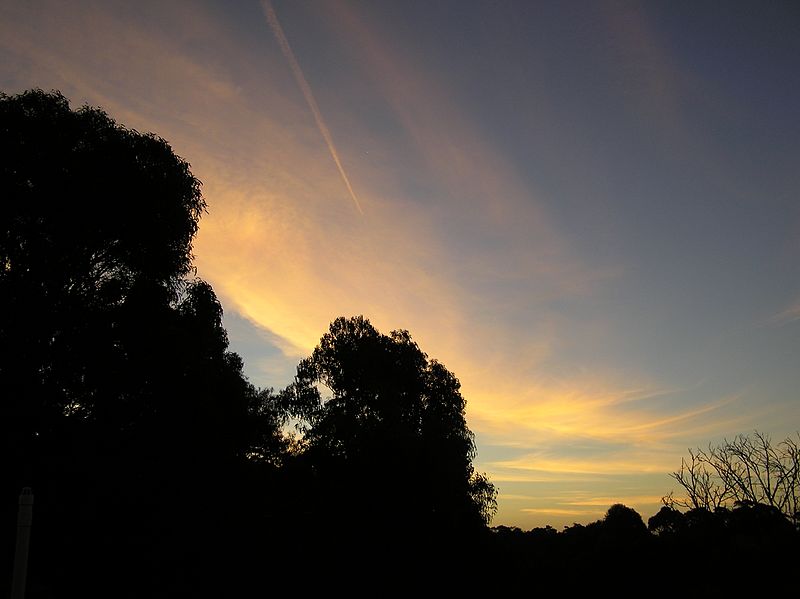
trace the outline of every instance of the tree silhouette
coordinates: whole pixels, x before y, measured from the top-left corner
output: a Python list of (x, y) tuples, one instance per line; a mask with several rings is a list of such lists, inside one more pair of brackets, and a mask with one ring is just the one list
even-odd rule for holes
[(197, 229), (197, 220), (205, 207), (197, 180), (163, 140), (120, 127), (101, 110), (86, 107), (74, 112), (61, 94), (32, 90), (15, 97), (0, 96), (0, 179), (4, 200), (0, 215), (0, 377), (6, 390), (3, 420), (17, 443), (27, 444), (65, 414), (88, 417), (102, 400), (87, 370), (107, 361), (107, 352), (119, 353), (112, 341), (109, 347), (95, 344), (98, 335), (113, 337), (115, 316), (136, 302), (146, 310), (175, 300), (191, 265), (191, 240)]
[(685, 519), (683, 513), (673, 507), (664, 505), (661, 508), (658, 513), (648, 519), (648, 530), (653, 534), (660, 536), (665, 536), (678, 534), (685, 527)]
[(738, 503), (762, 504), (776, 508), (797, 526), (800, 518), (800, 434), (795, 439), (791, 436), (776, 444), (765, 434), (755, 431), (751, 436), (739, 435), (716, 446), (709, 445), (708, 449), (689, 450), (689, 459), (682, 459), (680, 469), (671, 475), (685, 491), (685, 497), (674, 498), (671, 494), (664, 498), (666, 504), (689, 508), (704, 508), (711, 511)]
[[(163, 139), (121, 127), (99, 109), (86, 107), (73, 111), (62, 94), (32, 90), (16, 96), (0, 95), (0, 261), (0, 417), (4, 497), (15, 497), (23, 486), (32, 486), (37, 497), (37, 521), (31, 555), (32, 582), (68, 595), (113, 580), (124, 581), (125, 588), (158, 588), (166, 595), (199, 572), (224, 563), (223, 547), (243, 544), (231, 538), (235, 513), (223, 508), (230, 494), (242, 495), (248, 469), (277, 462), (282, 451), (277, 416), (265, 394), (257, 392), (243, 377), (241, 359), (229, 351), (220, 305), (210, 286), (192, 276), (192, 240), (205, 205), (197, 179)], [(245, 460), (258, 453), (261, 465)], [(86, 577), (87, 563), (92, 565), (93, 577)]]
[(384, 521), (387, 533), (397, 540), (421, 529), (455, 532), (485, 526), (495, 509), (495, 489), (485, 477), (475, 472), (472, 463), (475, 453), (474, 438), (465, 421), (465, 404), (457, 378), (437, 361), (428, 359), (406, 331), (395, 331), (388, 335), (380, 334), (364, 317), (336, 318), (310, 357), (299, 363), (295, 382), (282, 392), (282, 400), (290, 415), (297, 419), (302, 436), (302, 450), (299, 457), (313, 473), (315, 503), (305, 508), (326, 526), (333, 520), (343, 523)]
[(603, 525), (606, 530), (611, 531), (617, 536), (629, 540), (634, 540), (642, 538), (647, 533), (647, 529), (640, 514), (633, 509), (621, 504), (613, 504), (607, 511), (603, 520)]

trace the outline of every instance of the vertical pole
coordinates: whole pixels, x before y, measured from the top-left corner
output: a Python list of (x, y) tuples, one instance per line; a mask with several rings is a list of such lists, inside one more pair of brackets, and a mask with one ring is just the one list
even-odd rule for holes
[(26, 586), (28, 555), (32, 520), (33, 495), (30, 487), (24, 487), (19, 497), (18, 524), (15, 556), (12, 587), (11, 599), (24, 599)]

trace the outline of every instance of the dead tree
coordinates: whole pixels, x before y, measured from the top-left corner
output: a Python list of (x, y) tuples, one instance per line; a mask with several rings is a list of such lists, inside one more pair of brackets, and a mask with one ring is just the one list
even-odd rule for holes
[(800, 432), (774, 445), (768, 435), (756, 431), (752, 436), (740, 435), (717, 446), (709, 445), (708, 449), (689, 450), (689, 459), (681, 459), (681, 468), (670, 475), (683, 487), (686, 496), (675, 498), (670, 494), (664, 500), (666, 505), (688, 508), (704, 508), (712, 511), (720, 507), (729, 507), (738, 503), (747, 503), (768, 505), (778, 509), (797, 526), (800, 512)]

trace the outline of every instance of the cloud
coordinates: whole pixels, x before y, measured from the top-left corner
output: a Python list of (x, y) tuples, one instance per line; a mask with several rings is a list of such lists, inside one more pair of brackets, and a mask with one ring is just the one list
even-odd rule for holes
[(780, 312), (767, 319), (767, 324), (778, 325), (784, 325), (791, 324), (799, 320), (800, 320), (800, 302), (792, 305)]
[(697, 394), (700, 390), (662, 389), (645, 383), (629, 386), (623, 381), (596, 375), (556, 380), (513, 380), (506, 386), (480, 388), (480, 393), (494, 393), (494, 404), (480, 403), (472, 412), (473, 421), (477, 423), (486, 441), (503, 440), (503, 444), (522, 447), (530, 446), (533, 440), (559, 447), (563, 439), (586, 439), (613, 445), (664, 447), (684, 437), (722, 430), (742, 415), (732, 409), (743, 393), (736, 393), (703, 403), (687, 402), (683, 396)]
[[(602, 518), (610, 506), (617, 504), (623, 504), (636, 510), (646, 520), (650, 513), (656, 511), (658, 506), (662, 505), (662, 496), (648, 495), (618, 495), (596, 496), (572, 499), (567, 495), (548, 498), (550, 505), (546, 507), (522, 507), (518, 509), (521, 513), (536, 516), (535, 522), (539, 522), (542, 516), (547, 516), (549, 522), (553, 522), (554, 517), (559, 524), (570, 522), (566, 517), (587, 520), (597, 520)], [(529, 498), (533, 500), (542, 498)]]
[[(175, 123), (208, 108), (236, 100), (239, 90), (223, 69), (180, 50), (182, 43), (213, 34), (215, 27), (199, 10), (185, 14), (180, 5), (165, 7), (160, 22), (164, 30), (179, 22), (184, 26), (173, 30), (182, 32), (171, 37), (149, 23), (140, 22), (114, 3), (87, 5), (81, 10), (54, 2), (42, 2), (32, 6), (5, 6), (0, 46), (26, 68), (14, 75), (15, 80), (4, 82), (29, 87), (28, 81), (46, 89), (52, 87), (62, 90), (76, 103), (87, 101), (100, 105), (125, 124), (148, 130), (158, 124), (148, 120), (157, 113)], [(172, 114), (166, 115), (159, 110), (169, 103)]]
[(562, 516), (593, 516), (602, 514), (603, 510), (587, 510), (563, 508), (523, 508), (521, 512), (539, 515)]
[(501, 470), (506, 469), (521, 472), (531, 472), (535, 476), (540, 473), (550, 473), (565, 479), (575, 474), (580, 475), (626, 475), (646, 473), (659, 473), (668, 472), (675, 464), (662, 458), (658, 461), (644, 460), (641, 453), (637, 452), (626, 459), (618, 457), (610, 459), (605, 456), (599, 459), (577, 459), (569, 455), (558, 457), (544, 456), (537, 454), (526, 455), (514, 460), (494, 463), (493, 466)]
[(563, 502), (567, 505), (609, 507), (615, 504), (631, 505), (638, 504), (661, 504), (663, 495), (658, 496), (652, 495), (634, 495), (632, 496), (618, 495), (594, 497), (583, 499), (579, 499)]

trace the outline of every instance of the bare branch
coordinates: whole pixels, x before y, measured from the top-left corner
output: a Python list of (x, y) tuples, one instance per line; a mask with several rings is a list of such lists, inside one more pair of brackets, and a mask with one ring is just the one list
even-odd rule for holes
[(679, 470), (670, 474), (684, 489), (687, 497), (674, 499), (671, 492), (663, 501), (669, 499), (670, 504), (688, 508), (705, 508), (712, 511), (719, 507), (728, 507), (731, 503), (742, 502), (758, 503), (776, 507), (797, 526), (800, 509), (800, 433), (774, 445), (768, 435), (755, 431), (752, 436), (740, 435), (717, 446), (709, 445), (708, 450), (689, 450), (689, 459), (681, 459), (681, 466)]

